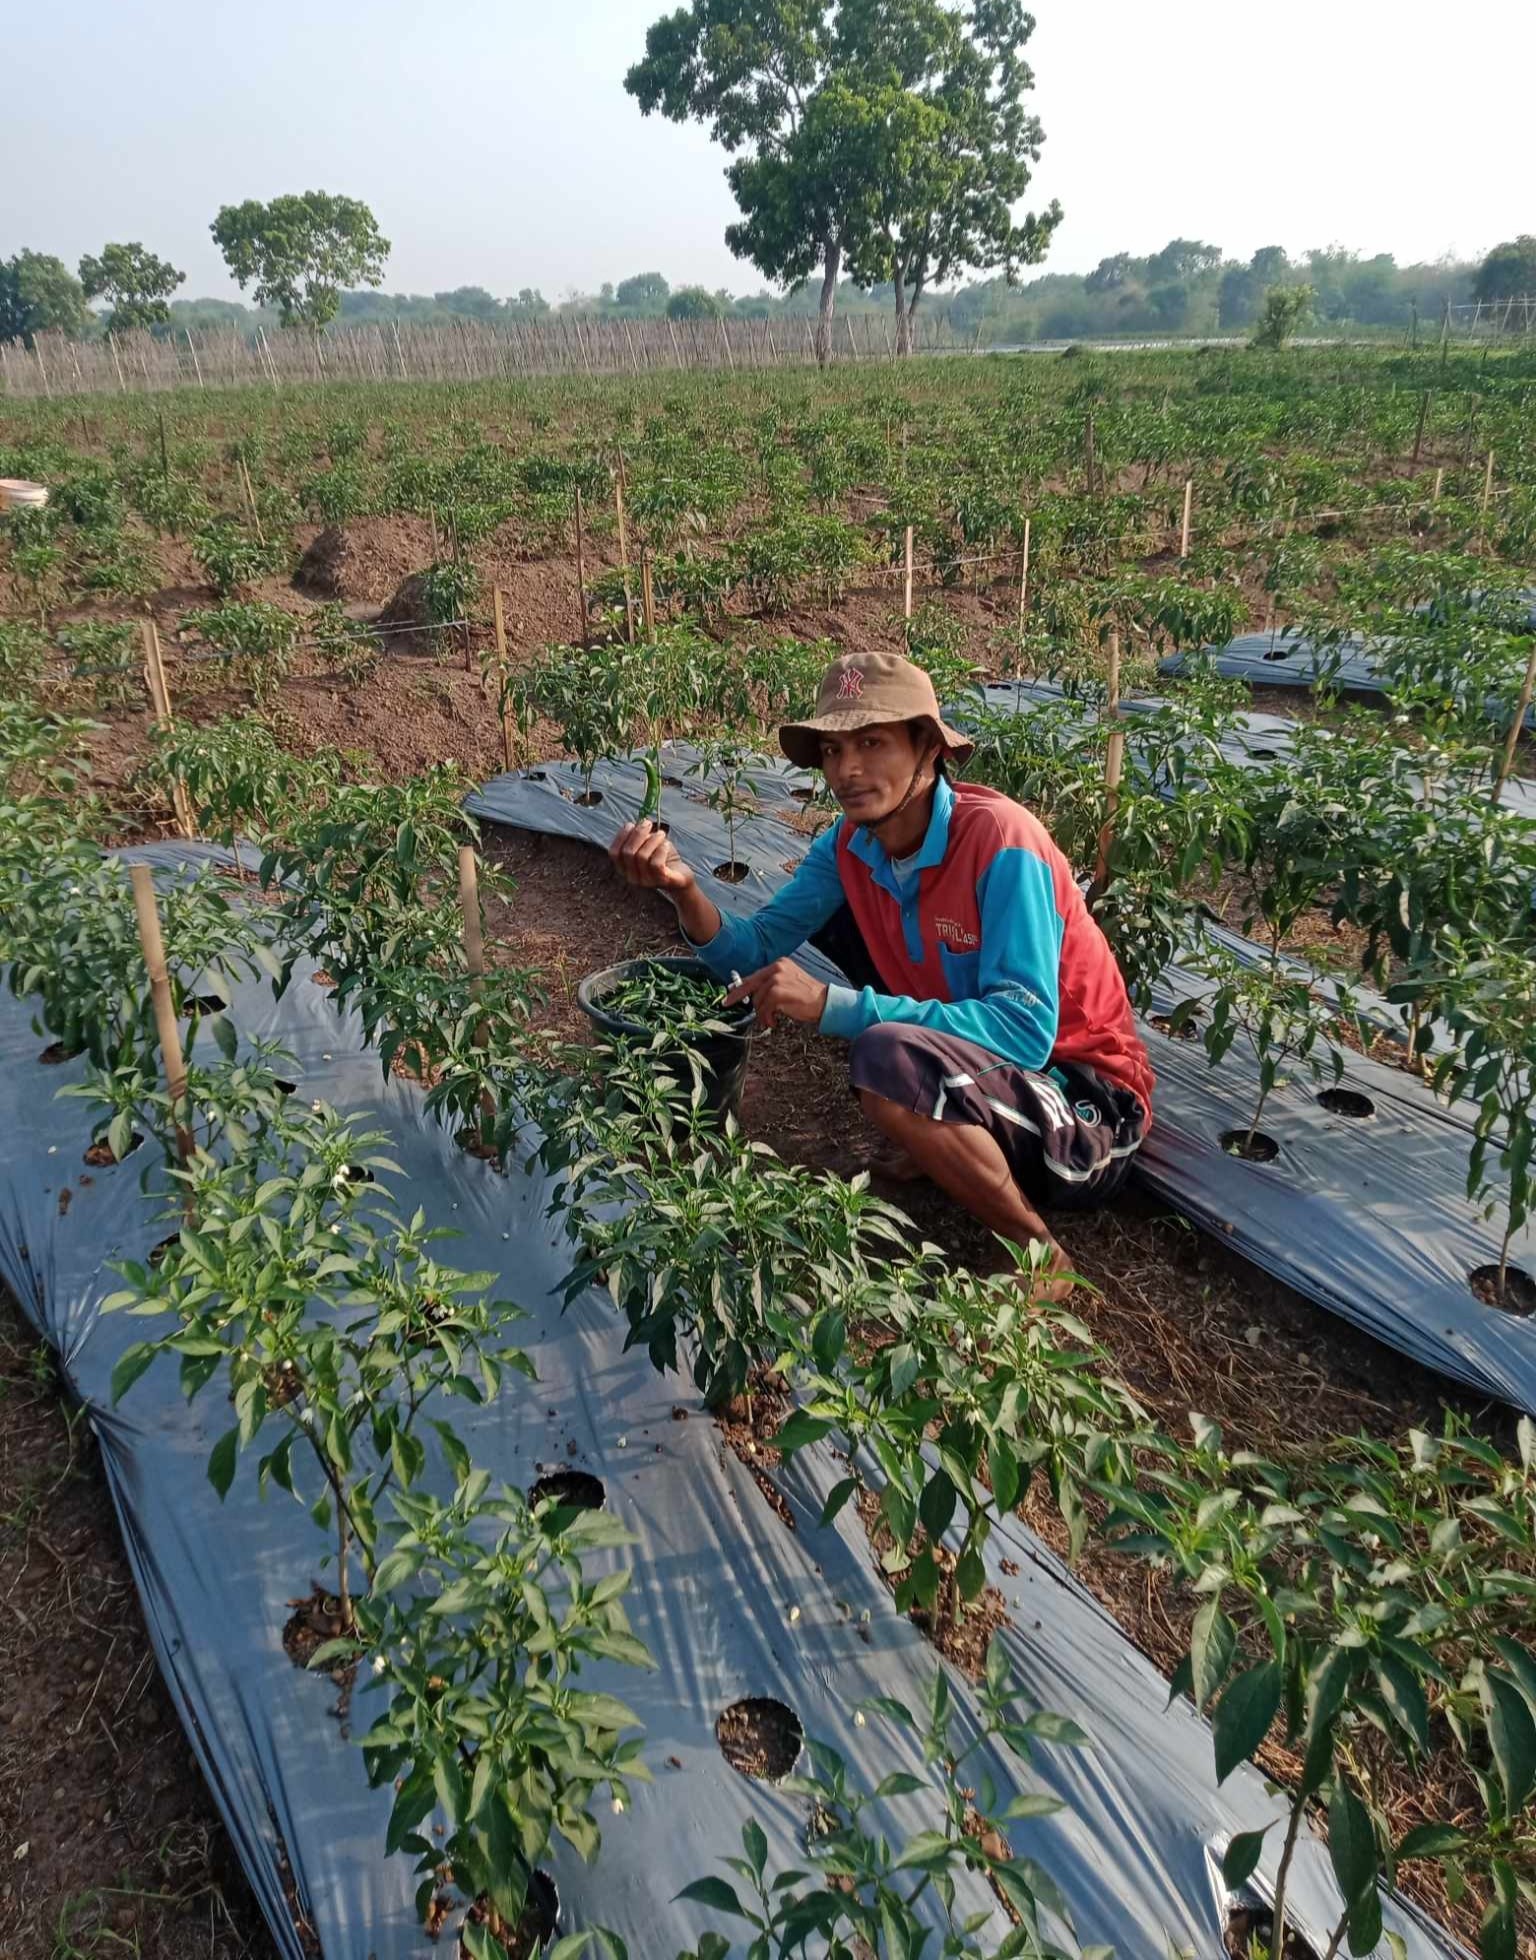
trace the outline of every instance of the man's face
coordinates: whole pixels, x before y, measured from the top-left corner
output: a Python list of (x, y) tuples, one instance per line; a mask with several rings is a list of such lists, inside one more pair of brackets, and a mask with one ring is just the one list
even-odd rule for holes
[(823, 734), (820, 738), (821, 763), (830, 791), (854, 822), (872, 825), (893, 812), (908, 792), (923, 753), (906, 722), (875, 725), (845, 734)]

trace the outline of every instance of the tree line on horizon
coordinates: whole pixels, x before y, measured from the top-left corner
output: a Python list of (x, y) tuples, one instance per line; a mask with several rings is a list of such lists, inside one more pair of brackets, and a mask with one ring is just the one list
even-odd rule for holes
[[(1246, 332), (1259, 319), (1269, 289), (1308, 286), (1313, 320), (1326, 327), (1407, 330), (1415, 317), (1432, 330), (1446, 306), (1536, 294), (1536, 236), (1502, 244), (1484, 258), (1399, 265), (1390, 253), (1363, 255), (1335, 245), (1291, 256), (1280, 246), (1263, 247), (1246, 262), (1227, 258), (1216, 245), (1176, 238), (1155, 254), (1112, 254), (1087, 274), (1045, 273), (1018, 285), (1000, 277), (974, 281), (940, 297), (940, 315), (957, 335), (989, 345), (1132, 335), (1203, 336)], [(77, 276), (58, 258), (25, 250), (0, 263), (0, 341), (28, 341), (35, 332), (57, 331), (80, 338), (143, 327), (158, 335), (193, 330), (278, 331), (284, 323), (282, 307), (215, 298), (172, 299), (185, 276), (138, 245), (109, 245), (81, 266), (106, 268), (113, 285)], [(819, 295), (807, 284), (782, 295), (765, 290), (743, 295), (670, 281), (650, 270), (550, 301), (535, 287), (501, 299), (483, 286), (467, 285), (426, 295), (340, 287), (327, 326), (389, 325), (443, 326), (459, 321), (506, 326), (550, 320), (816, 319)], [(891, 290), (842, 281), (835, 296), (838, 310), (865, 316), (889, 311)]]

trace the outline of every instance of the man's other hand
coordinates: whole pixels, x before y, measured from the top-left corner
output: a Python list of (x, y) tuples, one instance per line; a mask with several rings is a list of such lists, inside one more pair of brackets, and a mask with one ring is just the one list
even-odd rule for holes
[(818, 1024), (826, 1004), (828, 988), (787, 957), (782, 958), (752, 973), (731, 988), (722, 1004), (729, 1007), (750, 999), (760, 1029), (769, 1030), (778, 1016), (804, 1023)]

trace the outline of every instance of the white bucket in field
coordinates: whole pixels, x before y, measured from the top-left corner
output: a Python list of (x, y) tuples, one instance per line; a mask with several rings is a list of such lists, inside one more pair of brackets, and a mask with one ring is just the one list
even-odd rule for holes
[(22, 479), (0, 479), (0, 511), (16, 509), (37, 509), (46, 505), (49, 493), (45, 486)]

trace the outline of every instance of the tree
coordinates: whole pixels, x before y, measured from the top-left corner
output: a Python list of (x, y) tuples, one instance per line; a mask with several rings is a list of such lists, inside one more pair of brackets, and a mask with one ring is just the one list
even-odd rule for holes
[[(1034, 76), (1021, 55), (1035, 24), (1019, 0), (979, 0), (966, 12), (923, 13), (886, 57), (892, 69), (901, 62), (900, 83), (868, 90), (864, 179), (849, 263), (859, 284), (891, 281), (895, 301), (898, 353), (911, 352), (914, 315), (925, 291), (965, 267), (1000, 268), (1012, 283), (1020, 266), (1042, 260), (1062, 214), (1058, 203), (1016, 220), (1012, 210), (1026, 190), (1044, 137), (1039, 121), (1023, 105)], [(877, 24), (867, 20), (870, 64), (890, 36), (890, 23)], [(879, 13), (879, 0), (866, 0), (866, 15)]]
[(710, 125), (713, 138), (738, 159), (726, 175), (745, 216), (725, 234), (732, 252), (750, 259), (769, 279), (799, 286), (820, 263), (824, 270), (816, 345), (821, 362), (829, 356), (835, 292), (844, 252), (843, 187), (825, 172), (837, 162), (837, 151), (825, 149), (826, 119), (818, 134), (804, 129), (809, 116), (814, 122), (818, 92), (832, 75), (837, 36), (829, 0), (691, 0), (691, 4), (653, 23), (647, 34), (645, 58), (628, 71), (624, 85), (646, 115), (657, 112), (678, 123), (694, 118)]
[(1220, 247), (1177, 237), (1147, 261), (1148, 284), (1182, 283), (1217, 269), (1222, 263)]
[(547, 316), (551, 310), (549, 303), (538, 289), (522, 288), (514, 298), (508, 298), (504, 304), (508, 317), (529, 319)]
[(501, 305), (488, 290), (477, 286), (464, 286), (453, 290), (434, 293), (433, 299), (436, 306), (455, 316), (491, 321), (501, 317)]
[(105, 323), (110, 332), (117, 333), (164, 323), (170, 319), (169, 298), (185, 279), (185, 274), (147, 250), (140, 242), (124, 244), (107, 243), (98, 258), (86, 255), (79, 261), (79, 278), (86, 299), (107, 298), (111, 304)]
[(25, 249), (0, 264), (0, 341), (20, 340), (30, 349), (36, 334), (54, 330), (79, 337), (87, 331), (92, 321), (80, 283), (59, 258)]
[(236, 281), (242, 288), (253, 283), (257, 304), (278, 306), (284, 327), (303, 325), (317, 332), (336, 316), (343, 286), (360, 283), (378, 287), (391, 245), (380, 234), (372, 212), (360, 201), (316, 190), (297, 195), (283, 195), (266, 204), (253, 200), (222, 207), (210, 229)]
[(1124, 287), (1129, 279), (1132, 262), (1130, 253), (1122, 252), (1102, 259), (1091, 273), (1086, 276), (1083, 282), (1085, 291), (1095, 293), (1116, 291)]
[(619, 282), (616, 289), (615, 298), (620, 307), (638, 312), (656, 313), (662, 310), (671, 292), (670, 284), (662, 274), (653, 271), (634, 275)]
[(1266, 295), (1258, 326), (1250, 344), (1254, 348), (1278, 350), (1283, 347), (1297, 329), (1310, 316), (1317, 295), (1309, 284), (1271, 288)]
[(1536, 295), (1536, 235), (1523, 234), (1515, 239), (1498, 245), (1490, 251), (1475, 275), (1471, 295), (1477, 301), (1488, 303)]
[(721, 318), (725, 310), (719, 298), (700, 286), (695, 285), (681, 287), (670, 295), (666, 305), (666, 316), (673, 321), (691, 321)]

